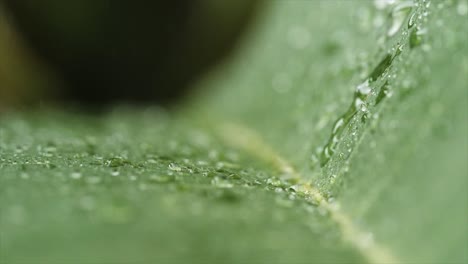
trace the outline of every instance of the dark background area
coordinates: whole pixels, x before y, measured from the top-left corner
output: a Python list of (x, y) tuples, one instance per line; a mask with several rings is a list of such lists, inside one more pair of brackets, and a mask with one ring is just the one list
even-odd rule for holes
[(46, 0), (42, 1), (24, 0), (2, 0), (0, 8), (0, 104), (3, 108), (14, 105), (33, 105), (40, 102), (71, 103), (87, 107), (100, 107), (117, 103), (158, 104), (170, 105), (187, 96), (191, 82), (228, 56), (258, 8), (258, 1), (243, 0), (239, 1), (196, 0), (164, 1), (86, 0)]

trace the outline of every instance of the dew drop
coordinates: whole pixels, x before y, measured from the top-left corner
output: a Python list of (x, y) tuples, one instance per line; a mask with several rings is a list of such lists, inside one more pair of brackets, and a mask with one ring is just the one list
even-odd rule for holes
[(354, 102), (354, 106), (356, 109), (360, 109), (364, 103), (362, 99), (358, 97), (356, 98), (355, 98)]
[(332, 176), (331, 174), (330, 180), (330, 184), (334, 184), (336, 180), (336, 176), (334, 173)]
[(379, 63), (374, 69), (369, 76), (369, 78), (368, 78), (370, 82), (374, 82), (375, 81), (388, 69), (392, 62), (394, 57), (393, 57), (389, 54), (387, 54)]
[(363, 112), (367, 112), (368, 110), (368, 109), (366, 105), (367, 104), (362, 104), (360, 110)]
[(79, 172), (74, 172), (70, 174), (70, 178), (74, 179), (76, 180), (81, 178), (82, 176), (83, 175)]
[(174, 163), (170, 163), (168, 167), (170, 170), (180, 172), (182, 170), (181, 167), (180, 167)]
[(359, 95), (364, 96), (369, 94), (372, 90), (370, 86), (369, 85), (369, 80), (366, 80), (366, 81), (360, 84), (356, 87), (356, 91)]
[(57, 165), (56, 165), (52, 163), (49, 162), (51, 161), (46, 161), (45, 163), (45, 167), (48, 169), (52, 169), (57, 168)]
[(266, 180), (266, 184), (272, 186), (276, 187), (281, 185), (281, 181), (277, 179), (272, 178), (269, 178)]
[(233, 186), (233, 184), (227, 181), (223, 180), (218, 177), (216, 177), (211, 180), (211, 184), (214, 185), (219, 188), (232, 188)]
[(109, 159), (104, 163), (108, 166), (111, 167), (120, 167), (125, 165), (129, 163), (128, 161), (120, 157), (115, 157), (113, 158)]
[(390, 92), (388, 82), (387, 80), (380, 90), (377, 96), (375, 103), (375, 105), (377, 105), (381, 103), (383, 99), (384, 99), (390, 96)]
[[(321, 167), (324, 167), (335, 153), (337, 147), (342, 137), (343, 133), (352, 120), (360, 121), (361, 124), (366, 123), (370, 115), (369, 111), (370, 99), (375, 94), (371, 84), (376, 83), (390, 68), (395, 58), (399, 56), (402, 52), (405, 44), (398, 43), (396, 47), (390, 52), (386, 54), (372, 70), (363, 83), (357, 85), (352, 101), (346, 112), (336, 119), (333, 125), (330, 137), (326, 143), (321, 149), (319, 155)], [(408, 20), (408, 27), (410, 28), (414, 26), (417, 17), (416, 13), (411, 13), (414, 6), (413, 1), (403, 1), (395, 6), (392, 12), (392, 24), (387, 35), (392, 36), (399, 31), (404, 22)], [(375, 105), (379, 104), (382, 100), (390, 95), (388, 84), (387, 80), (377, 95), (375, 101)], [(352, 146), (347, 146), (346, 148), (348, 155), (342, 155), (347, 157), (352, 150)], [(351, 141), (357, 140), (358, 133), (354, 132)], [(408, 35), (406, 30), (401, 34)], [(409, 39), (411, 39), (411, 34), (415, 31), (411, 31)], [(359, 113), (363, 114), (359, 116), (355, 116)]]
[(387, 32), (387, 36), (390, 37), (394, 36), (399, 30), (403, 24), (405, 20), (409, 14), (414, 4), (410, 1), (406, 1), (399, 4), (393, 9), (392, 16), (392, 23), (390, 27)]
[(339, 118), (335, 123), (334, 127), (333, 128), (332, 133), (336, 134), (344, 125), (344, 120), (343, 118)]
[(295, 185), (291, 186), (290, 186), (288, 190), (291, 192), (295, 193), (295, 191), (296, 193), (299, 187)]
[(409, 19), (408, 22), (408, 29), (412, 28), (414, 25), (416, 21), (417, 17), (417, 13), (413, 13)]

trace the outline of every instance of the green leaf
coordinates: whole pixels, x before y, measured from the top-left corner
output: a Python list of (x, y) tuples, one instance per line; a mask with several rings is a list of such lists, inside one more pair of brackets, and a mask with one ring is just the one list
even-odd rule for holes
[(0, 261), (8, 263), (40, 262), (47, 263), (135, 262), (214, 263), (363, 263), (466, 263), (468, 243), (468, 166), (468, 96), (466, 88), (468, 74), (466, 1), (399, 1), (391, 2), (331, 1), (266, 1), (264, 10), (232, 60), (198, 84), (205, 92), (178, 114), (156, 109), (122, 109), (97, 117), (54, 111), (11, 113), (0, 117)]

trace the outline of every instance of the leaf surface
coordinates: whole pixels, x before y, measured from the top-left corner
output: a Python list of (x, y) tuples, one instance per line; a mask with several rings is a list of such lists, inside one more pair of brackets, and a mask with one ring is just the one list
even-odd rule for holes
[(266, 1), (264, 10), (232, 59), (198, 84), (205, 92), (177, 115), (156, 109), (118, 109), (99, 118), (52, 111), (6, 115), (0, 118), (0, 231), (0, 260), (8, 263), (41, 262), (47, 263), (142, 262), (240, 263), (251, 262), (276, 263), (409, 263), (467, 263), (468, 234), (467, 225), (468, 96), (467, 91), (468, 61), (466, 1), (397, 1), (393, 4), (358, 1)]

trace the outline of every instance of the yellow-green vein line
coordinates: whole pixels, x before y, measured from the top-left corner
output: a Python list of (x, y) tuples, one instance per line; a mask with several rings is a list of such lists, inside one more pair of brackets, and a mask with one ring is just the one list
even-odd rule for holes
[(290, 175), (298, 180), (300, 186), (311, 199), (327, 212), (330, 217), (338, 226), (342, 235), (343, 240), (349, 243), (357, 250), (371, 263), (400, 263), (400, 261), (393, 255), (391, 251), (375, 242), (372, 237), (372, 233), (363, 230), (354, 224), (351, 216), (342, 210), (334, 203), (329, 203), (322, 194), (311, 182), (306, 179), (284, 158), (280, 155), (261, 138), (261, 136), (254, 131), (240, 124), (226, 123), (219, 127), (219, 134), (223, 141), (232, 146), (240, 149), (272, 165), (281, 172)]

